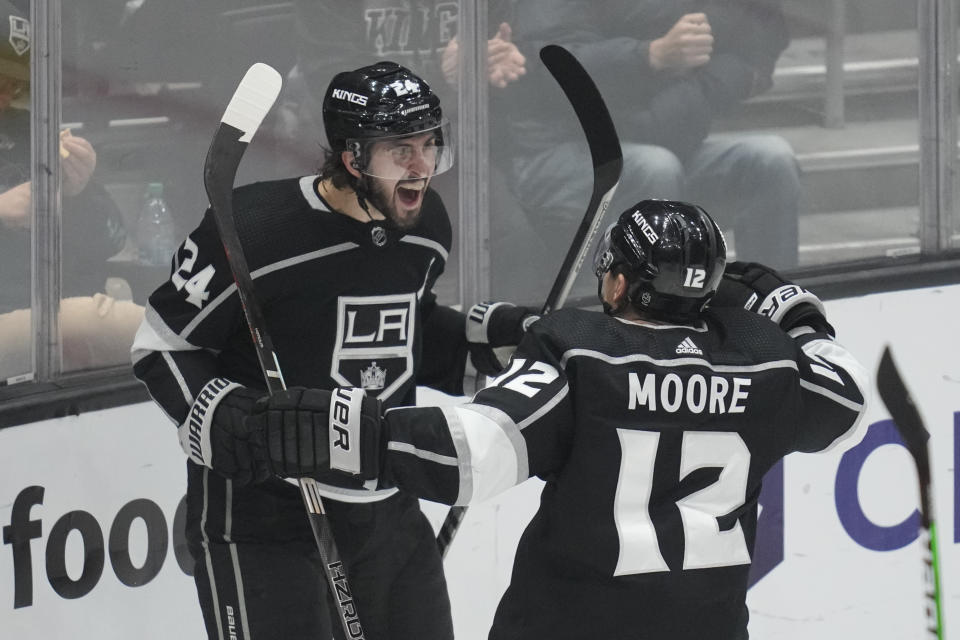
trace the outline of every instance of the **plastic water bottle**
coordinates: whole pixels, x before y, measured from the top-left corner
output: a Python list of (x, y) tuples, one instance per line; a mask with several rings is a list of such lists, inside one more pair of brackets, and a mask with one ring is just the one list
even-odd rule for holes
[(150, 183), (146, 191), (145, 200), (138, 222), (137, 235), (137, 243), (140, 261), (145, 264), (152, 265), (164, 265), (168, 264), (177, 246), (173, 219), (163, 198), (163, 183)]

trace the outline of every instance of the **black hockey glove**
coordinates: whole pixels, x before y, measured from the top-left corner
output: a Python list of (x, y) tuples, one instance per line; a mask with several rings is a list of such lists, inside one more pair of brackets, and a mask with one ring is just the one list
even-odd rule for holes
[(468, 366), (472, 365), (475, 370), (482, 375), (495, 376), (503, 371), (528, 327), (540, 317), (534, 310), (504, 302), (475, 304), (471, 307), (466, 315), (466, 334), (470, 356)]
[(714, 307), (730, 307), (739, 306), (767, 317), (780, 325), (783, 330), (788, 331), (800, 326), (807, 326), (835, 337), (835, 331), (826, 319), (824, 306), (817, 296), (800, 286), (786, 280), (774, 270), (758, 263), (736, 261), (727, 264), (724, 275), (710, 305)]
[(273, 476), (261, 435), (251, 429), (245, 420), (259, 398), (263, 396), (264, 392), (250, 389), (222, 378), (217, 378), (208, 382), (196, 397), (185, 423), (177, 429), (181, 446), (192, 461), (212, 469), (240, 486), (263, 481)]
[(361, 388), (337, 388), (332, 391), (294, 387), (273, 394), (258, 401), (247, 421), (250, 428), (263, 434), (273, 472), (280, 477), (309, 477), (323, 476), (332, 470), (346, 473), (363, 480), (375, 480), (379, 474), (381, 419), (380, 401), (366, 396)]

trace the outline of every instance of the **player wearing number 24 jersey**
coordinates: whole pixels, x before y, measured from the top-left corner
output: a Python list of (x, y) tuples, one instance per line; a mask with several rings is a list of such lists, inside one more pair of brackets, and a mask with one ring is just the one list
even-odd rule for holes
[[(319, 389), (349, 386), (365, 388), (369, 401), (388, 408), (414, 403), (418, 384), (460, 394), (467, 360), (483, 375), (499, 371), (496, 349), (518, 343), (526, 311), (503, 302), (463, 313), (438, 304), (433, 288), (444, 269), (451, 243), (450, 221), (440, 197), (428, 186), (434, 176), (452, 166), (452, 135), (435, 93), (413, 72), (387, 60), (336, 75), (328, 87), (323, 112), (330, 149), (320, 175), (257, 183), (234, 189), (234, 218), (267, 329), (274, 343), (285, 385)], [(186, 538), (194, 560), (193, 573), (208, 638), (242, 640), (269, 638), (345, 638), (324, 579), (325, 573), (299, 490), (281, 479), (296, 461), (250, 419), (264, 391), (263, 376), (213, 214), (208, 212), (174, 255), (171, 277), (152, 294), (133, 348), (134, 371), (175, 425), (188, 460)], [(349, 577), (350, 595), (368, 640), (450, 640), (453, 630), (442, 563), (431, 527), (414, 496), (391, 489), (369, 492), (360, 482), (330, 484), (316, 475), (331, 527)]]
[[(727, 640), (747, 637), (746, 583), (756, 534), (757, 502), (764, 474), (787, 453), (824, 451), (845, 440), (850, 444), (864, 410), (865, 371), (835, 339), (819, 299), (759, 264), (732, 263), (725, 268), (725, 246), (721, 232), (702, 208), (672, 201), (644, 201), (625, 212), (607, 232), (594, 261), (606, 314), (566, 308), (534, 322), (504, 372), (465, 405), (445, 408), (414, 407), (390, 409), (382, 417), (365, 408), (352, 436), (365, 438), (364, 475), (428, 499), (455, 505), (484, 500), (535, 475), (545, 480), (540, 507), (519, 542), (511, 582), (498, 607), (490, 639)], [(336, 421), (330, 431), (348, 428)]]

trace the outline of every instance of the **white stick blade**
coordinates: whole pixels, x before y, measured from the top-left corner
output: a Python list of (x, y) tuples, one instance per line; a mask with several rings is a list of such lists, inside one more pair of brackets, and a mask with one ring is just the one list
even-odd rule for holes
[(263, 63), (255, 63), (248, 69), (227, 107), (221, 121), (244, 132), (239, 141), (249, 143), (265, 117), (278, 97), (282, 83), (281, 75), (272, 67)]

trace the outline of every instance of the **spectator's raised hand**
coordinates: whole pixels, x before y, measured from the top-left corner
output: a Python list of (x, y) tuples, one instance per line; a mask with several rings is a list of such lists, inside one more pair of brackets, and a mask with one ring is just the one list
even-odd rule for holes
[(86, 187), (92, 175), (96, 165), (96, 153), (91, 144), (83, 138), (72, 135), (67, 129), (61, 136), (61, 166), (63, 173), (63, 194), (69, 196), (74, 196), (82, 192)]
[(681, 17), (665, 35), (651, 42), (649, 53), (650, 66), (655, 70), (683, 71), (704, 65), (709, 61), (712, 54), (714, 38), (707, 17), (704, 13), (690, 13)]
[(517, 80), (526, 73), (525, 64), (526, 58), (512, 41), (512, 30), (508, 23), (501, 23), (497, 33), (492, 39), (488, 40), (488, 75), (490, 84), (499, 88), (504, 88), (509, 84)]
[(451, 85), (456, 85), (458, 79), (459, 63), (459, 45), (456, 36), (449, 40), (447, 45), (441, 55), (441, 70), (446, 81)]
[[(504, 88), (526, 73), (525, 63), (527, 59), (511, 41), (512, 31), (508, 23), (501, 23), (497, 33), (488, 42), (487, 53), (488, 77), (490, 84), (498, 88)], [(445, 79), (450, 85), (454, 85), (458, 82), (459, 64), (459, 46), (458, 41), (455, 36), (449, 42), (441, 55), (441, 69)]]

